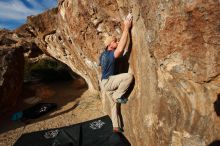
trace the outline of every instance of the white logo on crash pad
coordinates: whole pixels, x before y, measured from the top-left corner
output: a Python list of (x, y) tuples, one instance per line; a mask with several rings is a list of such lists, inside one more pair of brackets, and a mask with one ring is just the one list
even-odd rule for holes
[(91, 123), (90, 124), (90, 128), (92, 128), (94, 130), (102, 128), (105, 123), (103, 121), (99, 120), (98, 120), (96, 121), (95, 121)]
[(57, 136), (59, 132), (58, 128), (57, 130), (53, 130), (45, 132), (44, 137), (47, 139), (53, 138)]

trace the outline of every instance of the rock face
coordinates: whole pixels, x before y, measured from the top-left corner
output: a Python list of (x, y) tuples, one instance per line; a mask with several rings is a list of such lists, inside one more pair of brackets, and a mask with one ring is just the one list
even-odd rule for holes
[(203, 0), (186, 1), (178, 0), (174, 1), (152, 0), (134, 0), (130, 1), (110, 0), (105, 1), (97, 0), (88, 1), (84, 0), (59, 0), (59, 5), (57, 9), (54, 9), (34, 17), (29, 17), (27, 30), (36, 37), (35, 41), (41, 48), (44, 52), (65, 63), (75, 72), (84, 78), (88, 84), (90, 90), (99, 90), (100, 69), (98, 66), (98, 58), (103, 49), (103, 41), (106, 36), (112, 34), (120, 38), (122, 25), (121, 21), (131, 11), (134, 17), (130, 49), (131, 50), (124, 60), (127, 68), (122, 70), (134, 73), (135, 81), (134, 87), (129, 97), (129, 101), (127, 105), (123, 105), (121, 109), (125, 127), (125, 134), (133, 146), (156, 146), (160, 145), (183, 146), (193, 145), (203, 146), (207, 145), (213, 141), (220, 138), (220, 122), (214, 110), (213, 104), (220, 92), (220, 57), (220, 5), (219, 1), (215, 0), (201, 1)]
[(11, 108), (17, 101), (22, 89), (23, 77), (24, 61), (23, 52), (23, 48), (19, 45), (15, 45), (20, 43), (19, 42), (19, 36), (15, 33), (12, 31), (7, 30), (3, 29), (4, 30), (0, 30), (0, 110), (2, 115), (4, 114), (3, 113), (11, 109)]
[(19, 96), (22, 90), (23, 78), (24, 61), (23, 52), (21, 47), (14, 47), (14, 48), (7, 49), (9, 48), (1, 48), (0, 51), (0, 111), (3, 113), (11, 108), (16, 103)]
[(27, 32), (22, 28), (20, 28), (20, 33), (13, 31), (6, 30), (4, 29), (0, 30), (0, 107), (1, 113), (3, 113), (11, 109), (12, 106), (15, 105), (22, 90), (23, 79), (24, 73), (24, 53), (26, 54), (27, 58), (32, 58), (40, 55), (42, 52), (36, 45), (34, 42), (34, 36)]

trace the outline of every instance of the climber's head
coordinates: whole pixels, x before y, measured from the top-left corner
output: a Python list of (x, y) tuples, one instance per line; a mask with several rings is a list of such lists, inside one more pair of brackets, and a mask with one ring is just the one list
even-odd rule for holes
[(104, 43), (107, 50), (115, 50), (117, 48), (118, 44), (118, 42), (115, 36), (110, 36), (106, 37), (106, 38)]

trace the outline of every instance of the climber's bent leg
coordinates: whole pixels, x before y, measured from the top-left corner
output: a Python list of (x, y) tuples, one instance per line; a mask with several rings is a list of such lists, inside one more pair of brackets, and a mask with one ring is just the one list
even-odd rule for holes
[(112, 98), (116, 103), (116, 99), (121, 98), (123, 94), (124, 95), (127, 90), (133, 79), (133, 75), (129, 73), (122, 73), (122, 74), (111, 76), (106, 80), (108, 81), (105, 81), (104, 88), (104, 90), (109, 91), (114, 91)]

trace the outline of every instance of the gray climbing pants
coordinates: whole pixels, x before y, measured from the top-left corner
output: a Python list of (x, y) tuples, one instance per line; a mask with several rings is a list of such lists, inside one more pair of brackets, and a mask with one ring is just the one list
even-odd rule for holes
[(113, 127), (121, 127), (121, 123), (120, 118), (118, 112), (118, 106), (116, 102), (116, 99), (122, 97), (128, 89), (133, 79), (133, 75), (129, 73), (124, 73), (120, 74), (111, 76), (107, 79), (103, 79), (101, 82), (101, 86), (102, 94), (105, 93), (106, 97), (103, 98), (108, 98), (109, 103), (110, 101), (111, 113), (111, 117), (113, 125)]

